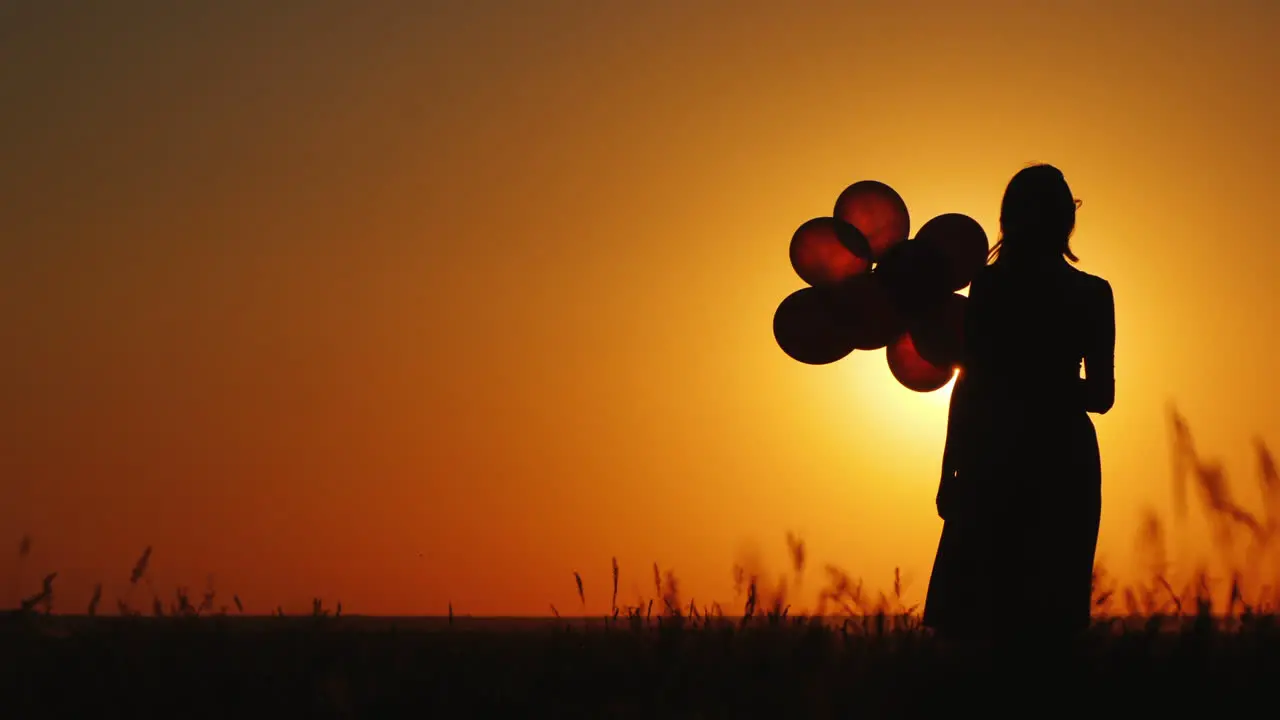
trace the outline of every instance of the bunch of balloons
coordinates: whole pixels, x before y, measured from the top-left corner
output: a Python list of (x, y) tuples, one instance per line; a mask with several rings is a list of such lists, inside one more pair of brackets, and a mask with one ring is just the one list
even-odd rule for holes
[(779, 304), (773, 319), (774, 336), (781, 349), (791, 358), (810, 365), (824, 365), (840, 360), (854, 351), (885, 349), (891, 375), (907, 388), (919, 392), (934, 392), (947, 384), (961, 361), (966, 297), (957, 293), (968, 285), (987, 261), (990, 246), (985, 231), (971, 216), (955, 213), (942, 214), (926, 222), (911, 239), (908, 207), (896, 191), (882, 182), (863, 180), (848, 187), (839, 195), (832, 215), (810, 219), (797, 228), (790, 242), (790, 261), (798, 276), (810, 286), (791, 293)]

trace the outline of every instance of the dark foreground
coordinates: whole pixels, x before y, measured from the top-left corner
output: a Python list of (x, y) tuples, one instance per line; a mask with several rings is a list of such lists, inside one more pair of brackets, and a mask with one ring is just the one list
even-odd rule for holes
[(147, 618), (65, 619), (54, 617), (6, 618), (0, 625), (0, 718), (96, 717), (163, 718), (249, 717), (742, 718), (927, 717), (973, 709), (986, 716), (1101, 715), (1243, 711), (1270, 715), (1280, 691), (1280, 634), (1272, 617), (1222, 623), (1192, 617), (1173, 628), (1142, 620), (1127, 628), (1099, 623), (1070, 668), (1065, 659), (1025, 656), (997, 669), (984, 656), (957, 652), (912, 625), (895, 630), (889, 617), (822, 623), (800, 618), (759, 619), (747, 627), (735, 619), (690, 622), (676, 618), (612, 624), (571, 620), (519, 627), (467, 622), (377, 623), (354, 618)]

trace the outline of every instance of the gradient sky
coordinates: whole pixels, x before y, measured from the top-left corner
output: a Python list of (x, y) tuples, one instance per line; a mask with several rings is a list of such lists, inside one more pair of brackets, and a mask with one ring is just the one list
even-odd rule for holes
[[(880, 350), (817, 369), (791, 361), (775, 345), (770, 327), (776, 303), (801, 284), (786, 260), (790, 234), (856, 179), (884, 180), (904, 196), (916, 227), (939, 212), (969, 213), (995, 238), (1000, 196), (1009, 177), (1029, 161), (1058, 164), (1083, 202), (1075, 242), (1082, 268), (1112, 280), (1117, 304), (1117, 406), (1097, 423), (1105, 461), (1101, 556), (1126, 570), (1143, 508), (1170, 509), (1168, 404), (1178, 403), (1206, 453), (1223, 459), (1246, 505), (1254, 500), (1252, 439), (1280, 440), (1276, 273), (1280, 255), (1265, 207), (1278, 196), (1280, 3), (1088, 0), (991, 2), (686, 0), (320, 0), (120, 1), (0, 0), (0, 539), (32, 534), (32, 555), (0, 557), (3, 605), (57, 569), (58, 609), (80, 610), (99, 580), (109, 597), (147, 598), (127, 585), (134, 559), (151, 544), (153, 591), (169, 597), (176, 585), (238, 593), (250, 611), (305, 610), (316, 595), (367, 613), (536, 613), (578, 610), (572, 572), (582, 572), (591, 612), (608, 609), (610, 557), (622, 565), (621, 601), (651, 592), (655, 560), (699, 600), (732, 600), (732, 565), (754, 553), (772, 575), (786, 567), (785, 532), (799, 532), (810, 548), (806, 587), (815, 591), (827, 562), (886, 587), (900, 564), (910, 598), (922, 598), (941, 524), (934, 509), (947, 391), (919, 396), (895, 384)], [(1187, 552), (1208, 551), (1191, 527)]]

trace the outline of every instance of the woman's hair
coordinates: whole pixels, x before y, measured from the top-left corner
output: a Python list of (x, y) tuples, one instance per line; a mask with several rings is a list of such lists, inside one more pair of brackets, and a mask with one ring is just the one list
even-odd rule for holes
[(1009, 182), (1003, 198), (1000, 217), (1000, 238), (991, 251), (989, 259), (994, 261), (1004, 257), (1031, 257), (1044, 258), (1061, 255), (1073, 262), (1078, 262), (1078, 258), (1072, 251), (1069, 242), (1075, 226), (1076, 211), (1082, 205), (1073, 195), (1061, 171), (1049, 164), (1035, 164), (1022, 169)]

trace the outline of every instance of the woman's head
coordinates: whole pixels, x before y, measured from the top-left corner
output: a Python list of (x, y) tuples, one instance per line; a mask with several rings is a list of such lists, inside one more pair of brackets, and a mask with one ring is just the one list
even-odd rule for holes
[(1081, 204), (1074, 197), (1061, 171), (1051, 165), (1037, 164), (1023, 169), (1014, 176), (1007, 186), (1001, 206), (1000, 225), (1001, 237), (992, 251), (992, 258), (1017, 256), (1042, 259), (1065, 257), (1074, 263), (1079, 260), (1068, 245), (1075, 226), (1076, 211)]

